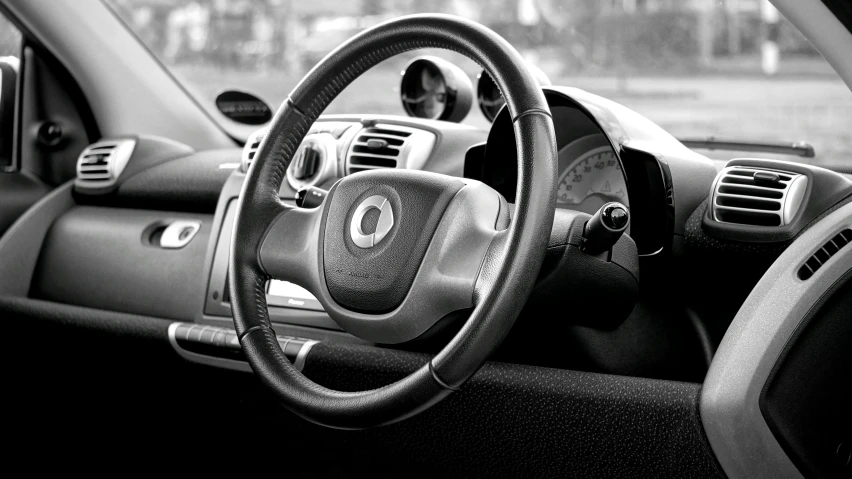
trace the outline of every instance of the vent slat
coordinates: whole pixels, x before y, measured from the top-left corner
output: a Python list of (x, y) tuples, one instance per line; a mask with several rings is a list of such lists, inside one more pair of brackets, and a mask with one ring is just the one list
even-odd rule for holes
[(764, 198), (779, 199), (783, 198), (783, 192), (773, 189), (762, 188), (758, 186), (742, 185), (721, 185), (718, 190), (719, 194), (747, 196)]
[(412, 133), (407, 131), (395, 130), (383, 128), (368, 128), (363, 134), (376, 135), (383, 135), (393, 137), (398, 137), (405, 138), (410, 137)]
[(362, 135), (356, 140), (356, 144), (362, 144), (366, 145), (368, 141), (373, 140), (382, 140), (386, 141), (389, 146), (403, 146), (405, 141), (396, 137), (389, 135)]
[(739, 168), (728, 171), (728, 174), (731, 175), (749, 177), (753, 177), (754, 173), (762, 172), (766, 172), (768, 171), (777, 174), (781, 181), (790, 181), (793, 177), (774, 170), (759, 169), (755, 169), (739, 167)]
[(110, 179), (111, 175), (109, 172), (99, 173), (88, 173), (78, 176), (82, 179), (89, 180)]
[(745, 185), (765, 188), (776, 189), (783, 189), (787, 188), (787, 184), (776, 184), (766, 183), (759, 185), (755, 184), (755, 180), (751, 178), (735, 176), (727, 176), (721, 179), (722, 183), (733, 184)]
[(805, 262), (798, 270), (797, 275), (800, 280), (805, 281), (809, 279), (825, 264), (835, 255), (852, 241), (852, 229), (847, 228), (838, 233), (830, 239)]
[(810, 278), (813, 274), (815, 272), (806, 264), (800, 268), (800, 269), (798, 273), (799, 278), (802, 280), (806, 280)]
[(773, 212), (759, 211), (749, 209), (732, 207), (716, 206), (716, 216), (718, 220), (729, 223), (746, 224), (760, 226), (780, 226), (781, 222), (781, 218), (779, 214)]
[(838, 252), (840, 248), (837, 244), (835, 244), (833, 239), (832, 239), (823, 247), (829, 257), (832, 256)]
[(737, 207), (734, 206), (716, 205), (716, 210), (725, 210), (736, 211), (747, 212), (764, 215), (773, 215), (777, 216), (777, 213), (775, 212), (763, 210), (757, 210), (749, 208)]
[(371, 166), (389, 168), (394, 168), (398, 165), (396, 159), (379, 156), (358, 154), (358, 155), (350, 155), (350, 165), (367, 166)]
[(716, 205), (724, 207), (736, 207), (745, 209), (749, 209), (765, 211), (779, 211), (781, 208), (781, 204), (779, 201), (760, 199), (752, 197), (735, 195), (717, 195)]
[(354, 145), (352, 149), (353, 153), (358, 153), (363, 155), (385, 157), (396, 157), (400, 154), (400, 150), (393, 148), (389, 147), (379, 148), (372, 148), (368, 146), (362, 145)]
[(786, 186), (781, 188), (771, 188), (754, 184), (744, 183), (725, 183), (719, 186), (720, 188), (724, 187), (728, 187), (741, 188), (752, 190), (758, 190), (768, 192), (777, 192), (786, 188)]

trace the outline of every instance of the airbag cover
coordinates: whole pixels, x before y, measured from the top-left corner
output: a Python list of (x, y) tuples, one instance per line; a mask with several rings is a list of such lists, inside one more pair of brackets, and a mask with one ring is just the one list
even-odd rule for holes
[[(390, 312), (400, 305), (410, 289), (434, 233), (448, 205), (454, 196), (465, 184), (459, 179), (420, 171), (391, 171), (375, 170), (347, 177), (336, 184), (329, 196), (322, 249), (324, 273), (327, 288), (332, 298), (341, 306), (356, 312), (377, 314)], [(371, 247), (358, 246), (353, 237), (359, 229), (360, 221), (369, 208), (360, 207), (364, 202), (375, 203), (375, 195), (386, 198), (391, 210), (393, 224), (384, 236)]]

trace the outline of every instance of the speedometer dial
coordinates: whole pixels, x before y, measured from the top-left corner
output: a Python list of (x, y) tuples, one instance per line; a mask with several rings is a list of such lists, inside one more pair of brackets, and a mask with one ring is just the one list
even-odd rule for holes
[(575, 159), (562, 157), (569, 154), (567, 147), (560, 150), (560, 164), (571, 163), (560, 174), (557, 193), (557, 204), (586, 212), (595, 212), (604, 204), (611, 201), (617, 201), (629, 206), (627, 194), (627, 189), (621, 167), (612, 149), (608, 146), (602, 146), (583, 153)]

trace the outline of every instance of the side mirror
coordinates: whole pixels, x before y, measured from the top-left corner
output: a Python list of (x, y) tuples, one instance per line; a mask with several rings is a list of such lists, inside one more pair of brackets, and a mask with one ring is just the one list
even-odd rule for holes
[(13, 152), (16, 96), (17, 92), (17, 81), (19, 65), (19, 60), (14, 57), (0, 57), (0, 169), (13, 164)]

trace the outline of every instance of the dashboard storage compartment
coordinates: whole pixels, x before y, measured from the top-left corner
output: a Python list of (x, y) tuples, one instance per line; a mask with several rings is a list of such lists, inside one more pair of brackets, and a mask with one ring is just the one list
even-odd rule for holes
[[(83, 206), (77, 206), (57, 219), (48, 232), (37, 263), (30, 288), (30, 297), (57, 302), (106, 310), (180, 320), (193, 320), (197, 312), (204, 285), (202, 271), (212, 223), (212, 215), (188, 214)], [(158, 225), (167, 226), (177, 222), (187, 222), (198, 226), (194, 236), (180, 248), (167, 249), (150, 241), (150, 234)]]

